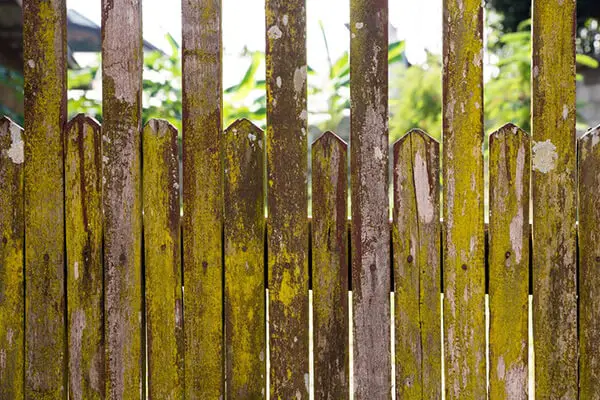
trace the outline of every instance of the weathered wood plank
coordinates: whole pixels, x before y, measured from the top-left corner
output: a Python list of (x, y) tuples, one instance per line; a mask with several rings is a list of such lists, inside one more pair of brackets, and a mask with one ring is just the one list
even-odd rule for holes
[(439, 143), (421, 130), (413, 130), (394, 144), (394, 198), (392, 238), (394, 259), (395, 311), (396, 397), (400, 399), (441, 399), (441, 314), (440, 300), (441, 286), (440, 244)]
[(23, 265), (24, 249), (23, 181), (24, 142), (22, 128), (6, 117), (1, 117), (0, 122), (0, 246), (0, 356), (3, 360), (0, 364), (0, 392), (6, 399), (22, 399), (24, 395), (23, 391), (24, 375), (24, 319), (25, 303)]
[(225, 208), (224, 222), (225, 238), (225, 311), (227, 399), (256, 399), (265, 397), (266, 373), (266, 340), (264, 238), (265, 220), (264, 216), (265, 172), (265, 141), (263, 132), (249, 121), (244, 119), (235, 121), (224, 134), (225, 170), (224, 190)]
[(576, 237), (576, 207), (575, 70), (575, 20), (576, 0), (535, 0), (533, 7), (532, 120), (533, 140), (532, 146), (533, 230), (533, 321), (535, 356), (535, 372), (536, 398), (576, 399), (578, 390), (577, 296)]
[(308, 398), (309, 387), (308, 292), (308, 246), (309, 236), (307, 220), (307, 120), (306, 9), (304, 0), (266, 0), (266, 31), (267, 138), (268, 210), (268, 260), (270, 367), (271, 399)]
[(579, 166), (579, 288), (579, 357), (580, 399), (600, 399), (600, 354), (598, 350), (600, 343), (600, 320), (597, 315), (600, 308), (600, 276), (597, 271), (600, 266), (600, 253), (599, 248), (600, 234), (600, 162), (600, 126), (593, 129), (580, 139), (578, 144)]
[(388, 68), (387, 57), (388, 35), (388, 0), (351, 0), (350, 16), (351, 46), (350, 52), (351, 106), (351, 192), (352, 238), (353, 348), (354, 390), (355, 399), (391, 398), (391, 356), (390, 311), (391, 274), (388, 183)]
[(106, 353), (106, 397), (111, 398), (139, 398), (142, 385), (142, 297), (141, 278), (142, 240), (141, 235), (142, 225), (141, 162), (140, 147), (141, 137), (142, 43), (141, 0), (102, 0), (103, 133), (103, 172), (104, 190), (103, 194), (105, 239), (104, 256), (105, 269)]
[(183, 189), (184, 207), (183, 230), (184, 281), (185, 285), (184, 308), (186, 355), (185, 360), (186, 372), (185, 376), (186, 398), (216, 399), (223, 395), (224, 385), (223, 343), (222, 228), (223, 188), (222, 149), (222, 61), (221, 0), (184, 0), (182, 4), (183, 24)]
[(148, 399), (181, 399), (184, 395), (184, 353), (183, 320), (182, 275), (181, 267), (179, 171), (177, 130), (168, 121), (152, 119), (144, 127), (142, 141), (142, 155), (143, 171), (142, 178), (143, 194), (144, 254), (145, 276), (145, 300), (148, 372)]
[(484, 201), (483, 156), (482, 152), (483, 136), (483, 21), (481, 0), (444, 0), (444, 18), (443, 133), (444, 227), (444, 323), (446, 399), (469, 398), (482, 399), (486, 397), (485, 340), (485, 313), (484, 215), (483, 211)]
[(530, 139), (527, 133), (512, 124), (507, 124), (490, 136), (490, 181), (489, 257), (489, 287), (490, 321), (489, 345), (490, 353), (490, 399), (528, 399), (528, 304), (529, 282), (529, 240), (530, 236), (529, 213), (530, 161)]
[(313, 291), (315, 399), (347, 399), (349, 391), (349, 340), (348, 299), (348, 249), (347, 208), (348, 187), (347, 180), (347, 143), (331, 132), (325, 132), (312, 146), (312, 275)]
[(65, 191), (66, 233), (68, 317), (67, 331), (69, 347), (69, 399), (105, 399), (104, 304), (102, 250), (103, 234), (102, 211), (102, 174), (101, 127), (95, 119), (79, 114), (68, 123), (65, 130)]
[(66, 9), (65, 0), (24, 0), (23, 4), (25, 128), (26, 133), (24, 174), (25, 230), (27, 239), (25, 245), (26, 314), (25, 351), (25, 397), (40, 399), (62, 399), (66, 394), (66, 379), (65, 316), (66, 302), (64, 290), (65, 254), (63, 160), (63, 130), (66, 120)]

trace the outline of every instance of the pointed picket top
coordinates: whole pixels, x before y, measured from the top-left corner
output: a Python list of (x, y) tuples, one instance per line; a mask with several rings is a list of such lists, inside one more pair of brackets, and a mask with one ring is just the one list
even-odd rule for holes
[(597, 126), (589, 129), (578, 139), (578, 140), (580, 144), (583, 144), (591, 139), (593, 146), (598, 143), (600, 142), (600, 125)]
[(76, 115), (67, 122), (66, 129), (67, 132), (70, 131), (73, 126), (77, 124), (84, 125), (89, 125), (92, 129), (97, 130), (101, 129), (101, 125), (99, 121), (93, 117), (83, 113), (79, 113)]
[(167, 134), (171, 135), (173, 134), (177, 134), (178, 131), (176, 127), (166, 119), (153, 118), (148, 121), (144, 127), (144, 131), (149, 130), (154, 133), (160, 137), (164, 137)]
[[(11, 159), (14, 164), (22, 164), (24, 161), (24, 151), (23, 128), (9, 118), (9, 117), (5, 116), (0, 117), (0, 146), (1, 156), (5, 156)], [(9, 137), (10, 135), (10, 142), (5, 142), (4, 136)]]
[(232, 123), (229, 126), (225, 131), (226, 136), (231, 133), (236, 134), (240, 132), (254, 134), (258, 137), (260, 135), (261, 137), (264, 131), (257, 126), (251, 121), (245, 118), (241, 118), (236, 120)]
[(416, 136), (421, 137), (426, 143), (426, 147), (433, 145), (439, 145), (439, 141), (430, 135), (425, 131), (419, 128), (413, 128), (400, 138), (395, 141), (392, 145), (394, 152), (403, 145), (404, 142), (409, 138)]
[(529, 134), (518, 126), (512, 123), (507, 123), (495, 131), (490, 134), (490, 140), (493, 140), (506, 133), (511, 133), (515, 135), (516, 136), (522, 136), (524, 135), (529, 136)]
[(319, 146), (324, 148), (331, 147), (334, 142), (340, 146), (344, 148), (348, 147), (347, 143), (338, 135), (331, 131), (327, 131), (322, 134), (313, 142), (312, 146), (313, 148)]

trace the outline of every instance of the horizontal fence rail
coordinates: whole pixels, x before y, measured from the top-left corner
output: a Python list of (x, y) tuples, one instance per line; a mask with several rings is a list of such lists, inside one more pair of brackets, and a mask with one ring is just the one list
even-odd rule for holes
[[(82, 114), (66, 119), (66, 1), (24, 0), (25, 129), (5, 117), (0, 118), (0, 393), (1, 399), (257, 399), (442, 399), (599, 398), (600, 288), (600, 231), (600, 127), (575, 140), (575, 0), (535, 0), (533, 9), (532, 136), (510, 122), (489, 136), (489, 219), (485, 216), (483, 104), (483, 9), (479, 0), (444, 0), (443, 145), (417, 128), (390, 146), (388, 142), (387, 0), (350, 0), (351, 147), (331, 131), (308, 143), (305, 0), (267, 0), (265, 20), (267, 125), (264, 131), (245, 118), (222, 127), (222, 29), (221, 0), (183, 0), (183, 74), (182, 133), (165, 120), (152, 119), (142, 126), (142, 23), (141, 0), (103, 0), (103, 124)], [(310, 166), (312, 217), (308, 219)]]

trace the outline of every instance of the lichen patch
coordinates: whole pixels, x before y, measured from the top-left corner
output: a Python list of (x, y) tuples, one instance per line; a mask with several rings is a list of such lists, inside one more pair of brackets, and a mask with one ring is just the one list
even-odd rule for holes
[(558, 156), (556, 151), (556, 147), (549, 138), (548, 140), (541, 142), (535, 142), (533, 149), (533, 169), (543, 173), (547, 173), (555, 169)]
[(10, 148), (6, 152), (7, 156), (11, 159), (13, 163), (18, 164), (22, 164), (24, 161), (24, 143), (22, 139), (21, 129), (17, 126), (13, 124), (10, 128), (11, 138), (11, 144)]

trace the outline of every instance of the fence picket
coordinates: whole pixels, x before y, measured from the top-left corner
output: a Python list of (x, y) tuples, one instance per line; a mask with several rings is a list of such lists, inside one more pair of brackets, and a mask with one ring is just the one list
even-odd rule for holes
[(351, 160), (352, 270), (353, 310), (353, 359), (355, 399), (391, 398), (391, 359), (390, 304), (391, 280), (388, 179), (388, 65), (387, 58), (388, 36), (388, 0), (351, 0), (350, 13), (351, 48), (350, 54), (351, 130)]
[(177, 130), (168, 121), (152, 119), (144, 127), (142, 139), (142, 162), (144, 166), (142, 178), (143, 193), (144, 253), (145, 277), (145, 308), (147, 325), (148, 399), (169, 399), (184, 398), (184, 364), (182, 276), (180, 246), (180, 212), (178, 147)]
[(490, 399), (527, 399), (528, 383), (528, 304), (529, 282), (529, 242), (530, 236), (529, 213), (530, 163), (530, 139), (527, 133), (512, 124), (507, 124), (490, 136), (490, 170), (489, 269), (490, 331), (489, 336), (490, 362)]
[(534, 0), (533, 14), (532, 116), (533, 141), (532, 145), (533, 231), (533, 321), (535, 356), (535, 374), (536, 398), (576, 399), (578, 389), (576, 222), (576, 154), (575, 123), (576, 119), (575, 84), (575, 22), (576, 0)]
[(313, 294), (315, 397), (319, 399), (341, 399), (348, 398), (349, 388), (349, 367), (348, 272), (347, 183), (347, 144), (332, 132), (326, 132), (312, 144), (312, 269)]
[(446, 399), (486, 398), (485, 339), (485, 296), (483, 163), (482, 145), (483, 140), (483, 20), (481, 0), (444, 0), (444, 33), (443, 120), (444, 130), (443, 163), (445, 240), (444, 247), (444, 323)]
[(309, 387), (308, 288), (307, 160), (307, 111), (306, 16), (305, 0), (266, 0), (266, 31), (267, 135), (268, 207), (268, 284), (269, 292), (270, 388), (272, 399), (308, 398)]
[(579, 284), (580, 291), (579, 298), (579, 336), (580, 362), (579, 366), (580, 388), (580, 399), (593, 399), (598, 398), (600, 391), (600, 357), (598, 350), (600, 343), (600, 323), (597, 312), (600, 306), (600, 277), (597, 270), (600, 265), (600, 254), (598, 243), (600, 236), (600, 195), (599, 191), (600, 183), (600, 127), (596, 127), (580, 139), (578, 144), (579, 154)]
[(105, 399), (104, 366), (104, 304), (102, 250), (103, 233), (102, 216), (102, 180), (101, 127), (96, 120), (79, 114), (68, 123), (65, 129), (65, 191), (66, 233), (68, 317), (67, 330), (69, 349), (69, 398), (78, 400), (89, 399)]
[(223, 395), (224, 387), (223, 341), (223, 291), (222, 238), (223, 188), (222, 151), (222, 65), (221, 0), (182, 0), (183, 28), (183, 195), (184, 210), (183, 221), (184, 298), (185, 362), (185, 381), (186, 399), (206, 398), (216, 399)]
[(0, 366), (0, 392), (8, 399), (23, 399), (24, 365), (24, 306), (25, 302), (24, 293), (23, 259), (24, 255), (23, 174), (23, 129), (7, 117), (1, 117), (0, 122), (0, 234), (1, 235), (0, 250), (0, 353), (2, 359)]
[(106, 333), (106, 396), (110, 398), (138, 398), (145, 379), (142, 380), (142, 289), (141, 285), (142, 235), (141, 157), (140, 152), (141, 135), (142, 45), (141, 0), (102, 0), (102, 38), (103, 130), (103, 195), (105, 244), (104, 242)]
[(63, 129), (66, 122), (66, 9), (65, 0), (23, 0), (23, 11), (25, 143), (24, 180), (24, 213), (26, 241), (25, 246), (25, 298), (25, 398), (62, 399), (66, 394), (66, 355), (65, 308), (66, 302), (64, 284), (65, 257), (63, 159)]
[(224, 228), (225, 234), (225, 307), (227, 398), (234, 399), (260, 398), (265, 396), (266, 374), (265, 282), (264, 251), (264, 230), (265, 226), (264, 209), (264, 184), (265, 140), (263, 131), (246, 119), (235, 121), (226, 131), (224, 136), (225, 170), (224, 192), (225, 206)]
[(402, 399), (441, 399), (441, 309), (440, 304), (441, 282), (440, 248), (439, 143), (421, 130), (413, 130), (394, 144), (394, 200), (392, 241), (394, 254), (396, 369), (396, 397)]

